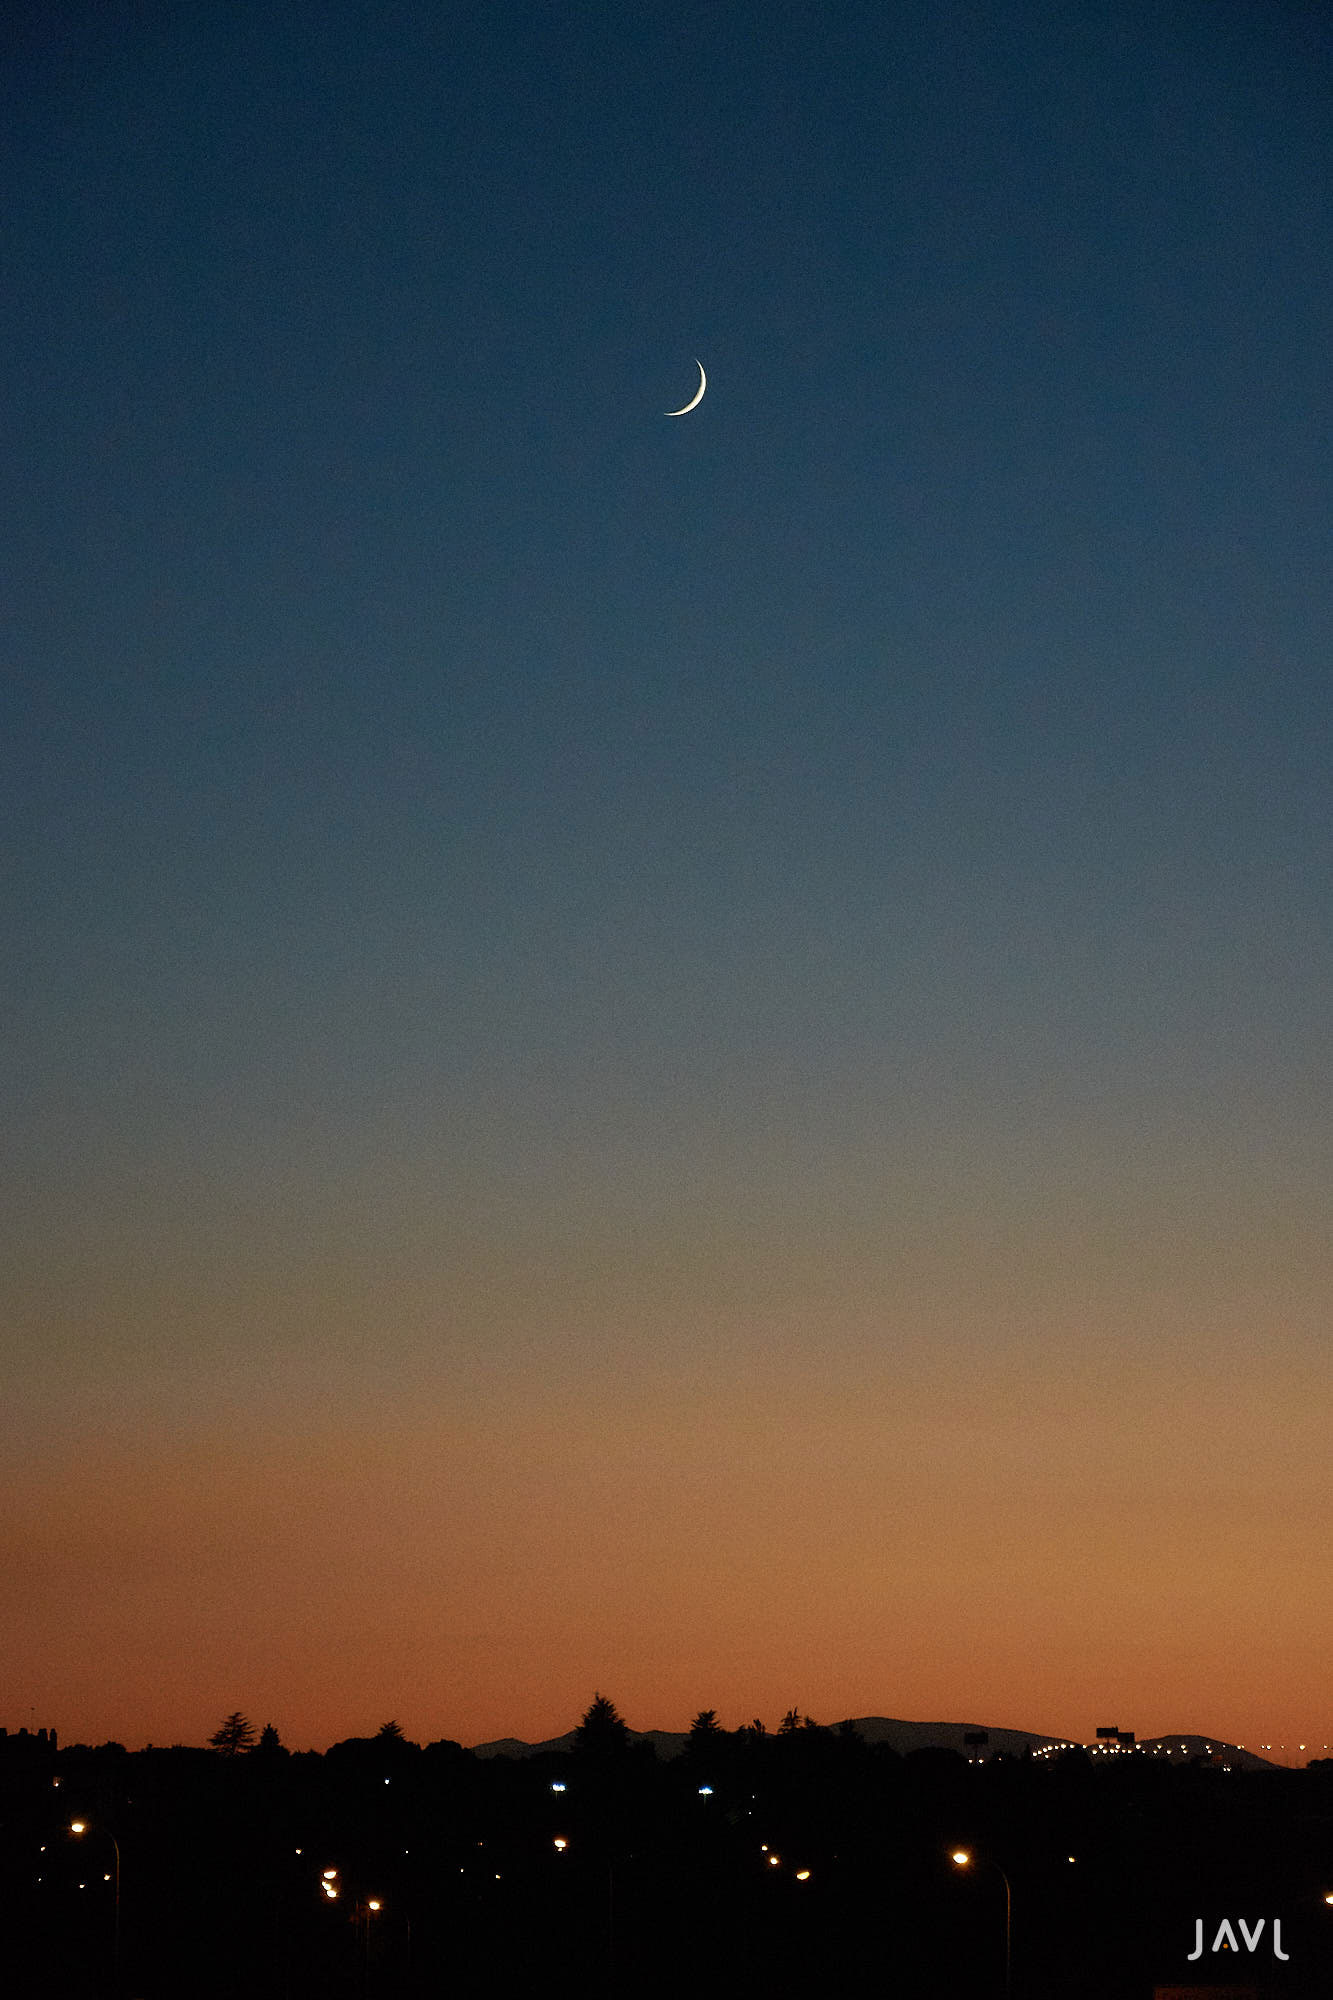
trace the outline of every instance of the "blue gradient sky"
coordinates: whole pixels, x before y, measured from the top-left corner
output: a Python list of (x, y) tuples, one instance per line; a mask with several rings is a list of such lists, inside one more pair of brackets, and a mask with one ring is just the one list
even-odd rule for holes
[(1316, 5), (377, 6), (23, 7), (3, 33), (3, 874), (5, 1623), (22, 1633), (10, 1698), (74, 1735), (200, 1739), (237, 1704), (314, 1743), (396, 1717), (420, 1737), (552, 1734), (604, 1686), (636, 1726), (684, 1727), (693, 1711), (952, 1714), (1022, 1726), (1316, 1735), (1328, 1716), (1330, 788), (1333, 30)]

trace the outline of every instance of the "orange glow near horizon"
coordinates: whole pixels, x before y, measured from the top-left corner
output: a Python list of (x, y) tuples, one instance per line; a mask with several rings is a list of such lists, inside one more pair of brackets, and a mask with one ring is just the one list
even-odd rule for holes
[(326, 1406), (291, 1433), (260, 1406), (149, 1444), (109, 1436), (76, 1452), (51, 1438), (8, 1483), (5, 1529), (34, 1618), (12, 1622), (11, 1685), (21, 1704), (71, 1739), (202, 1743), (231, 1708), (275, 1724), (290, 1747), (320, 1747), (396, 1719), (413, 1740), (544, 1739), (567, 1731), (600, 1688), (635, 1728), (683, 1729), (702, 1706), (731, 1726), (797, 1706), (825, 1722), (869, 1713), (1090, 1737), (1109, 1715), (1144, 1738), (1172, 1729), (1203, 1731), (1299, 1763), (1325, 1742), (1323, 1650), (1307, 1626), (1322, 1558), (1317, 1532), (1324, 1431), (1308, 1380), (1293, 1363), (1284, 1382), (1239, 1355), (1201, 1379), (1185, 1356), (1120, 1363), (1111, 1386), (1097, 1352), (1065, 1353), (1057, 1377), (1033, 1348), (967, 1364), (907, 1345), (835, 1370), (789, 1350), (752, 1371), (736, 1358), (676, 1379), (545, 1380), (542, 1393), (475, 1389), (466, 1403), (422, 1383), (393, 1411), (367, 1382), (358, 1422)]

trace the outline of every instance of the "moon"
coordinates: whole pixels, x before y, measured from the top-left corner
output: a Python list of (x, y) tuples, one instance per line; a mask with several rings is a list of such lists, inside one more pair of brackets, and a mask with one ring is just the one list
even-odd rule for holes
[(663, 413), (670, 417), (680, 417), (694, 410), (701, 401), (705, 393), (707, 385), (706, 375), (702, 363), (696, 358), (696, 365), (699, 370), (700, 380), (698, 388), (692, 399), (679, 410)]

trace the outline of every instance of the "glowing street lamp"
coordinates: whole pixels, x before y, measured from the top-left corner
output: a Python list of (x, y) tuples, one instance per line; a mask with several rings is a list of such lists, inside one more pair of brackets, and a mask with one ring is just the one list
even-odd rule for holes
[[(1004, 1990), (1005, 2000), (1011, 2000), (1011, 1931), (1012, 1903), (1011, 1886), (1007, 1874), (992, 1857), (979, 1857), (982, 1861), (994, 1869), (1000, 1875), (1005, 1891), (1005, 1959)], [(952, 1851), (950, 1858), (954, 1866), (962, 1871), (971, 1867), (976, 1859), (971, 1850), (961, 1847)]]
[[(114, 1984), (119, 1984), (120, 1932), (120, 1849), (114, 1835), (105, 1827), (101, 1829), (112, 1844), (114, 1857), (113, 1916), (113, 1968)], [(69, 1832), (77, 1837), (91, 1830), (90, 1824), (81, 1818), (70, 1821)]]
[(382, 1900), (378, 1898), (366, 1898), (357, 1900), (353, 1912), (354, 1926), (360, 1931), (362, 1946), (362, 1984), (364, 1992), (369, 1976), (371, 1919), (374, 1915), (381, 1912), (383, 1907)]

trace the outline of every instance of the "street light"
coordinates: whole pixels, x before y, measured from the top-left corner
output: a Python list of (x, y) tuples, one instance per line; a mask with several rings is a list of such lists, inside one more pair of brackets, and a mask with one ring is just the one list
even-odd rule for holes
[[(114, 1857), (113, 1918), (113, 1983), (119, 1987), (120, 1931), (120, 1850), (116, 1837), (104, 1826), (103, 1831), (112, 1844)], [(88, 1822), (75, 1818), (69, 1825), (70, 1834), (80, 1836), (91, 1830)]]
[[(1000, 1875), (1005, 1891), (1005, 1959), (1004, 1990), (1005, 2000), (1011, 2000), (1011, 1931), (1012, 1903), (1011, 1886), (1007, 1874), (994, 1859), (983, 1855), (982, 1860)], [(970, 1868), (976, 1858), (969, 1849), (959, 1848), (952, 1852), (950, 1858), (954, 1866), (961, 1871)]]
[(361, 1929), (362, 1945), (362, 1991), (366, 1992), (369, 1982), (371, 1917), (382, 1910), (382, 1901), (378, 1898), (366, 1898), (354, 1907), (354, 1923)]

